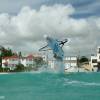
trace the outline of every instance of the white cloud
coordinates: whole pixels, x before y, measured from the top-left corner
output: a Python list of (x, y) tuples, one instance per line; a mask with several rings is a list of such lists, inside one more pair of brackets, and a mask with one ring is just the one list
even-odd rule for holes
[[(58, 4), (51, 6), (41, 6), (39, 10), (31, 9), (30, 7), (26, 7), (22, 8), (20, 12), (16, 16), (12, 16), (8, 14), (0, 14), (0, 44), (6, 46), (11, 46), (13, 49), (21, 51), (24, 50), (24, 51), (33, 52), (37, 50), (45, 43), (42, 42), (44, 42), (43, 38), (44, 34), (51, 35), (49, 36), (55, 37), (60, 39), (69, 37), (71, 41), (68, 43), (69, 47), (67, 46), (65, 46), (65, 53), (66, 51), (72, 53), (74, 53), (78, 51), (76, 50), (88, 51), (85, 53), (88, 53), (90, 49), (94, 48), (97, 45), (99, 45), (97, 41), (100, 41), (100, 40), (96, 38), (100, 37), (99, 33), (100, 31), (100, 18), (90, 17), (92, 18), (83, 19), (85, 18), (79, 19), (75, 19), (70, 16), (71, 15), (75, 13), (75, 9), (70, 4), (66, 5), (56, 5)], [(67, 47), (68, 49), (66, 49)]]

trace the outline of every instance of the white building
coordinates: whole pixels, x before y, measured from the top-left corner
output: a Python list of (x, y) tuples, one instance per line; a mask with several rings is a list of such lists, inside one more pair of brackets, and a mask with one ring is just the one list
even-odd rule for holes
[(98, 46), (97, 51), (97, 62), (100, 62), (100, 46)]
[(75, 56), (68, 56), (70, 57), (65, 57), (64, 61), (65, 67), (65, 72), (77, 72), (78, 71), (77, 62), (77, 57)]
[(97, 51), (96, 55), (92, 55), (91, 58), (91, 59), (90, 63), (92, 67), (93, 67), (96, 72), (98, 68), (97, 64), (98, 65), (99, 62), (100, 64), (100, 46), (97, 47)]
[(16, 66), (19, 62), (19, 57), (17, 56), (12, 56), (10, 57), (4, 57), (2, 60), (2, 67), (5, 68), (10, 68), (10, 70), (14, 70), (16, 67)]
[(97, 56), (95, 55), (93, 56), (92, 54), (90, 63), (93, 68), (96, 67), (97, 67)]
[[(64, 59), (64, 63), (65, 71), (72, 72), (73, 72), (77, 71), (76, 67), (77, 69), (77, 57), (75, 56), (68, 56), (70, 57), (65, 57)], [(50, 69), (55, 69), (55, 64), (56, 66), (54, 58), (53, 60), (49, 60), (48, 62), (48, 66), (52, 68)]]
[(16, 64), (17, 65), (20, 63), (24, 65), (26, 67), (34, 67), (36, 63), (35, 64), (34, 57), (33, 55), (28, 55), (28, 56), (20, 58), (17, 56), (6, 57), (2, 58), (2, 67), (5, 68), (10, 68), (10, 70), (14, 70), (16, 68)]
[(77, 57), (73, 56), (69, 56), (71, 57), (65, 57), (64, 61), (65, 65), (65, 69), (68, 69), (70, 67), (77, 67)]

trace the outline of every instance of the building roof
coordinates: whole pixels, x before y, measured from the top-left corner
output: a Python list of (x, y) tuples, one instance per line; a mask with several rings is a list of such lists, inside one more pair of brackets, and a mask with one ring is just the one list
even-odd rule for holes
[(26, 58), (26, 59), (30, 59), (34, 57), (32, 54), (29, 54)]
[(15, 55), (14, 56), (4, 57), (2, 58), (6, 60), (9, 59), (18, 59), (19, 57)]

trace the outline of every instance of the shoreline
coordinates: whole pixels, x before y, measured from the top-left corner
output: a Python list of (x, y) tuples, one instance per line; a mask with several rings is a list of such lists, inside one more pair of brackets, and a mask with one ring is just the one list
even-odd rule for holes
[(5, 74), (10, 74), (7, 72), (0, 72), (0, 75)]

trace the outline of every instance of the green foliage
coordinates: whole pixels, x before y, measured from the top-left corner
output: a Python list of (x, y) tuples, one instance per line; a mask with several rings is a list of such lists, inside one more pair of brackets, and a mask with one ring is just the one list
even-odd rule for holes
[(79, 63), (82, 63), (89, 62), (89, 59), (87, 57), (83, 56), (79, 59)]
[(19, 64), (17, 65), (16, 66), (16, 67), (14, 71), (16, 72), (20, 72), (24, 71), (24, 65), (23, 64)]
[(1, 48), (0, 49), (1, 52), (0, 57), (0, 69), (2, 66), (2, 57), (7, 57), (15, 55), (15, 53), (13, 53), (13, 51), (9, 48), (7, 49), (3, 47)]
[(36, 62), (36, 67), (41, 67), (44, 63), (43, 58), (41, 57), (36, 57), (35, 59), (34, 57), (35, 64)]
[(0, 72), (3, 72), (3, 68), (1, 66), (0, 68)]
[(0, 57), (0, 68), (2, 68), (2, 57)]
[(19, 51), (18, 55), (21, 59), (22, 56), (22, 53), (20, 52)]
[(3, 48), (1, 50), (1, 55), (0, 56), (2, 57), (6, 57), (15, 55), (15, 53), (13, 53), (11, 49), (7, 48), (9, 49)]

